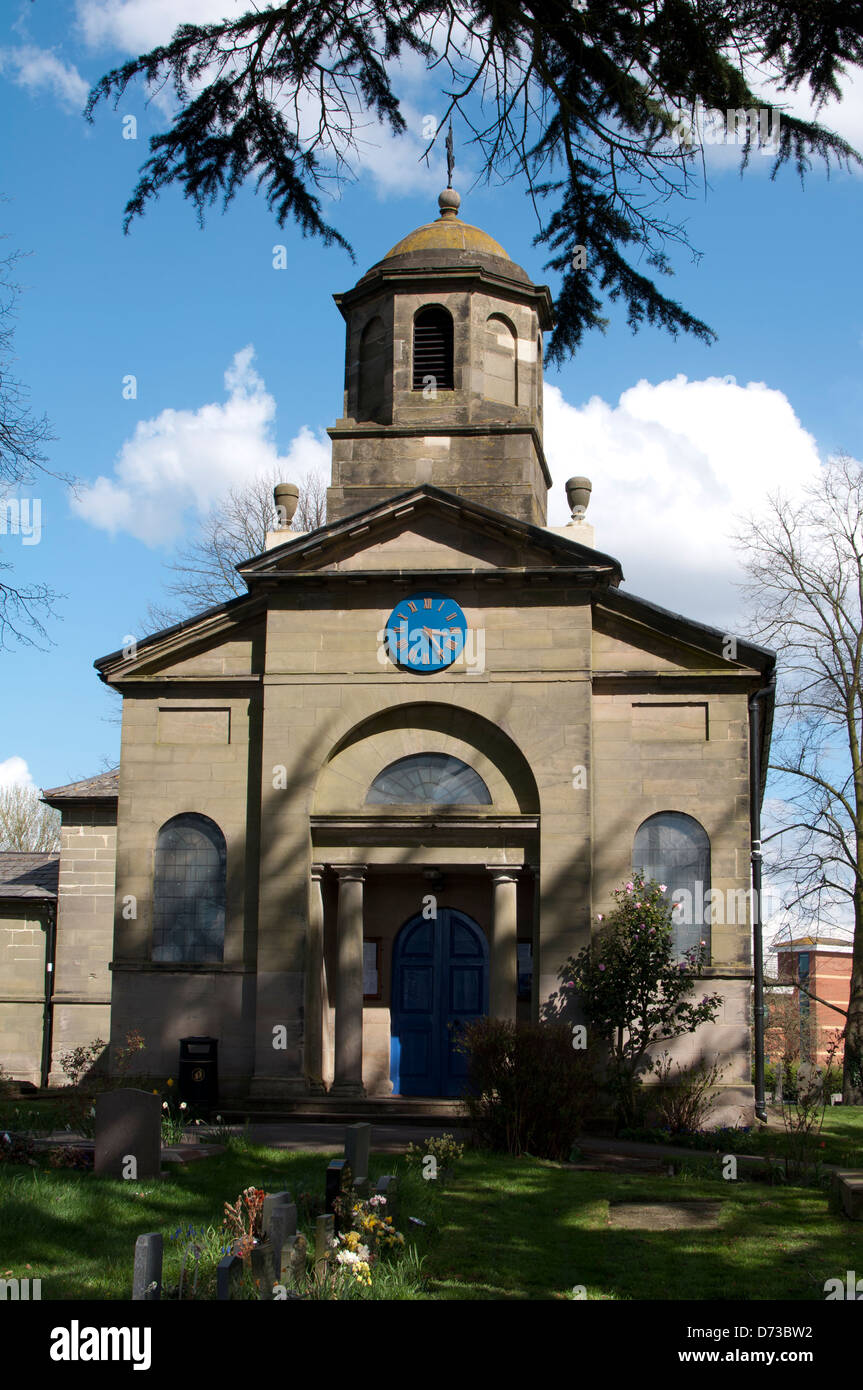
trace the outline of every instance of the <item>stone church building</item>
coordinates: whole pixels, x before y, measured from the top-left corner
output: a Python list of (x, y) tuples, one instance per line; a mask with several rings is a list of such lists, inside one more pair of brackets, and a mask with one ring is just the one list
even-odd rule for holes
[[(750, 748), (749, 700), (771, 680), (773, 655), (627, 593), (619, 560), (597, 549), (584, 513), (591, 487), (585, 478), (568, 484), (572, 523), (549, 528), (542, 414), (543, 336), (552, 325), (552, 301), (488, 234), (461, 219), (455, 192), (440, 195), (440, 216), (408, 235), (336, 299), (346, 330), (343, 414), (331, 429), (332, 470), (326, 525), (308, 534), (289, 530), (295, 487), (277, 488), (278, 520), (264, 551), (238, 567), (249, 592), (96, 662), (101, 679), (125, 697), (116, 802), (116, 883), (109, 973), (113, 1045), (136, 1027), (148, 1041), (140, 1065), (153, 1075), (176, 1075), (178, 1040), (188, 1034), (218, 1037), (222, 1095), (285, 1101), (328, 1090), (335, 1096), (456, 1096), (465, 1062), (454, 1044), (461, 1024), (478, 1016), (537, 1019), (558, 996), (561, 966), (583, 946), (633, 866), (693, 898), (693, 913), (676, 928), (679, 948), (707, 941), (709, 986), (724, 996), (722, 1014), (678, 1051), (724, 1057), (725, 1119), (751, 1111), (749, 1034), (752, 982), (749, 912), (703, 914), (704, 896), (741, 903), (750, 887), (750, 786), (762, 789), (769, 733)], [(62, 860), (58, 936), (64, 931)]]

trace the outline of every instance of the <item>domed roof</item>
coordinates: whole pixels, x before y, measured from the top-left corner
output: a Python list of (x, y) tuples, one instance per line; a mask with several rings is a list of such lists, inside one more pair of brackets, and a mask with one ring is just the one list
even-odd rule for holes
[(383, 270), (410, 271), (446, 270), (452, 267), (463, 267), (479, 264), (495, 274), (522, 284), (531, 284), (525, 270), (514, 262), (503, 247), (481, 228), (461, 221), (458, 215), (461, 196), (449, 186), (439, 196), (440, 217), (417, 228), (399, 241), (362, 277), (361, 284)]
[(383, 257), (384, 261), (404, 253), (437, 250), (474, 251), (506, 259), (511, 259), (503, 247), (483, 230), (452, 216), (442, 216), (436, 220), (420, 226), (403, 238)]

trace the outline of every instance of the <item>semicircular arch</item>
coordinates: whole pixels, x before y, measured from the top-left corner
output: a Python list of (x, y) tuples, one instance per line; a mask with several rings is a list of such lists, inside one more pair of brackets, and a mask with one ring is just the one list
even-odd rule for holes
[(367, 805), (366, 798), (377, 775), (402, 757), (430, 753), (450, 755), (473, 769), (488, 787), (494, 812), (502, 814), (536, 814), (539, 810), (539, 794), (531, 769), (521, 750), (501, 728), (484, 717), (447, 703), (410, 703), (383, 711), (359, 723), (334, 746), (319, 776), (313, 804), (315, 814), (366, 814), (385, 809)]

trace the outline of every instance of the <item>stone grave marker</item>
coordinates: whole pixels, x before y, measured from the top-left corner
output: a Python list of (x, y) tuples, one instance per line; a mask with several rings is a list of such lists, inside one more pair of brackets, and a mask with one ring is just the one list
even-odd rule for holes
[(244, 1268), (243, 1261), (239, 1256), (232, 1254), (227, 1254), (219, 1262), (217, 1268), (217, 1300), (226, 1301), (239, 1296), (242, 1286)]
[(353, 1176), (348, 1160), (332, 1160), (329, 1164), (326, 1171), (325, 1201), (326, 1213), (333, 1216), (336, 1234), (340, 1232), (342, 1225), (336, 1207), (336, 1201), (343, 1194), (349, 1194), (353, 1185)]
[(159, 1301), (161, 1296), (163, 1253), (163, 1236), (158, 1233), (147, 1233), (139, 1236), (136, 1241), (134, 1260), (132, 1301)]
[(307, 1243), (305, 1235), (294, 1233), (287, 1234), (282, 1244), (278, 1266), (279, 1283), (289, 1290), (296, 1288), (303, 1290), (305, 1286), (307, 1257)]
[(96, 1099), (94, 1172), (99, 1175), (140, 1181), (160, 1176), (162, 1102), (158, 1095), (135, 1089), (121, 1089), (99, 1094)]
[(315, 1227), (315, 1258), (314, 1265), (316, 1278), (322, 1278), (332, 1258), (333, 1253), (331, 1242), (335, 1235), (335, 1226), (333, 1214), (326, 1214), (316, 1218)]
[(369, 1168), (371, 1125), (367, 1123), (357, 1123), (345, 1127), (345, 1158), (350, 1166), (353, 1177), (354, 1186), (359, 1191), (359, 1185), (367, 1181)]

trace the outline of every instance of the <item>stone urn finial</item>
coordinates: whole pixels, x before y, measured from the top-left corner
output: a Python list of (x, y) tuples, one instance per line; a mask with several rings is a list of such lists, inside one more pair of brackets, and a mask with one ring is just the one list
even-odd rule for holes
[(297, 509), (299, 500), (299, 489), (295, 484), (287, 483), (281, 483), (275, 486), (273, 494), (277, 516), (277, 530), (289, 529)]
[(576, 523), (584, 520), (585, 513), (590, 500), (592, 488), (591, 482), (587, 477), (576, 476), (569, 479), (565, 485), (567, 500), (571, 510), (571, 521)]

